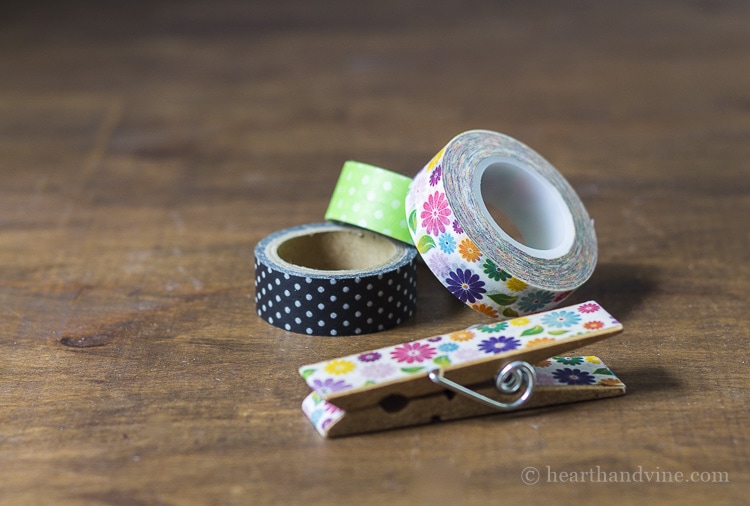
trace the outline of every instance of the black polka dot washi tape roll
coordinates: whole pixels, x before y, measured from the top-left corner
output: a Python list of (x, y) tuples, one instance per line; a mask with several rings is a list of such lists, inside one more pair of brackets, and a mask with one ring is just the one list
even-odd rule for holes
[(261, 240), (255, 248), (255, 266), (256, 308), (259, 316), (271, 324), (288, 331), (313, 335), (355, 335), (375, 332), (394, 327), (412, 316), (416, 306), (416, 251), (413, 247), (374, 233), (331, 223), (323, 223), (300, 226), (276, 232)]

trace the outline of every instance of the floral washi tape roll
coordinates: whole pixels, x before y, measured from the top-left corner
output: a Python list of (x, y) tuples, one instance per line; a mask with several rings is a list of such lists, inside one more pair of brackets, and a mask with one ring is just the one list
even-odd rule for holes
[[(557, 305), (590, 277), (596, 265), (597, 245), (593, 223), (573, 188), (555, 168), (536, 152), (513, 138), (492, 131), (475, 130), (460, 134), (450, 141), (415, 177), (406, 198), (406, 215), (412, 238), (428, 267), (448, 290), (460, 300), (481, 313), (494, 318), (507, 318), (547, 310)], [(515, 239), (495, 221), (487, 205), (504, 213), (523, 236), (523, 242)]]
[(333, 336), (364, 334), (385, 330), (401, 323), (412, 315), (416, 306), (416, 250), (412, 247), (371, 232), (331, 223), (300, 226), (276, 232), (261, 240), (255, 248), (255, 302), (258, 315), (269, 323), (288, 331), (313, 335), (329, 335)]
[(346, 161), (343, 167), (325, 215), (325, 219), (345, 223), (376, 232), (412, 245), (412, 236), (407, 227), (404, 206), (405, 199), (411, 182), (411, 178), (370, 165), (354, 161)]

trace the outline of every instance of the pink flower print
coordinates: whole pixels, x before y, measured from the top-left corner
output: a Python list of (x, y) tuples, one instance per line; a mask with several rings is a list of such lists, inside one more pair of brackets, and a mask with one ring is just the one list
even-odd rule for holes
[(433, 358), (436, 354), (436, 349), (428, 344), (423, 344), (416, 342), (418, 343), (406, 343), (395, 348), (391, 353), (392, 358), (399, 362), (411, 364), (415, 362), (421, 362)]
[(592, 313), (597, 312), (600, 308), (601, 307), (597, 304), (593, 303), (584, 303), (578, 307), (578, 311), (582, 313)]
[(423, 219), (422, 226), (426, 229), (427, 233), (436, 236), (440, 233), (445, 232), (447, 226), (451, 221), (447, 218), (452, 214), (448, 202), (443, 193), (437, 191), (432, 195), (428, 196), (428, 200), (423, 205), (423, 210), (420, 217)]
[(363, 377), (372, 380), (382, 379), (392, 375), (397, 372), (396, 367), (389, 363), (381, 362), (379, 363), (372, 363), (363, 367), (361, 373)]

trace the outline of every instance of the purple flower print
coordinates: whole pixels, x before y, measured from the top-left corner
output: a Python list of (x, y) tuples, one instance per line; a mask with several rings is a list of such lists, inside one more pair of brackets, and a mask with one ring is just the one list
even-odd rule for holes
[(481, 281), (479, 275), (475, 274), (469, 269), (463, 270), (459, 268), (454, 272), (450, 272), (449, 277), (445, 279), (448, 289), (460, 300), (465, 303), (473, 303), (483, 298), (482, 294), (487, 292), (484, 288), (485, 283)]
[(318, 379), (314, 379), (312, 388), (316, 391), (320, 393), (325, 394), (331, 393), (351, 388), (351, 386), (342, 380), (336, 380), (332, 378), (326, 378), (324, 382)]
[(442, 167), (439, 165), (431, 172), (429, 182), (430, 186), (435, 186), (440, 181), (442, 173)]
[(512, 350), (518, 348), (520, 345), (520, 341), (511, 337), (499, 336), (501, 337), (491, 337), (482, 341), (479, 345), (479, 349), (487, 353), (491, 353), (496, 354)]

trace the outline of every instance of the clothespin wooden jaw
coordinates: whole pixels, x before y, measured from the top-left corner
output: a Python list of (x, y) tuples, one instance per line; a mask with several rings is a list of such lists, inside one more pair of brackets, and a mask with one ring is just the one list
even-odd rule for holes
[(463, 330), (301, 367), (300, 373), (314, 391), (303, 401), (303, 410), (322, 436), (331, 437), (475, 416), (501, 411), (531, 408), (625, 394), (625, 385), (596, 357), (561, 357), (557, 355), (609, 337), (622, 331), (622, 325), (592, 301), (570, 307), (488, 325), (476, 325)]

